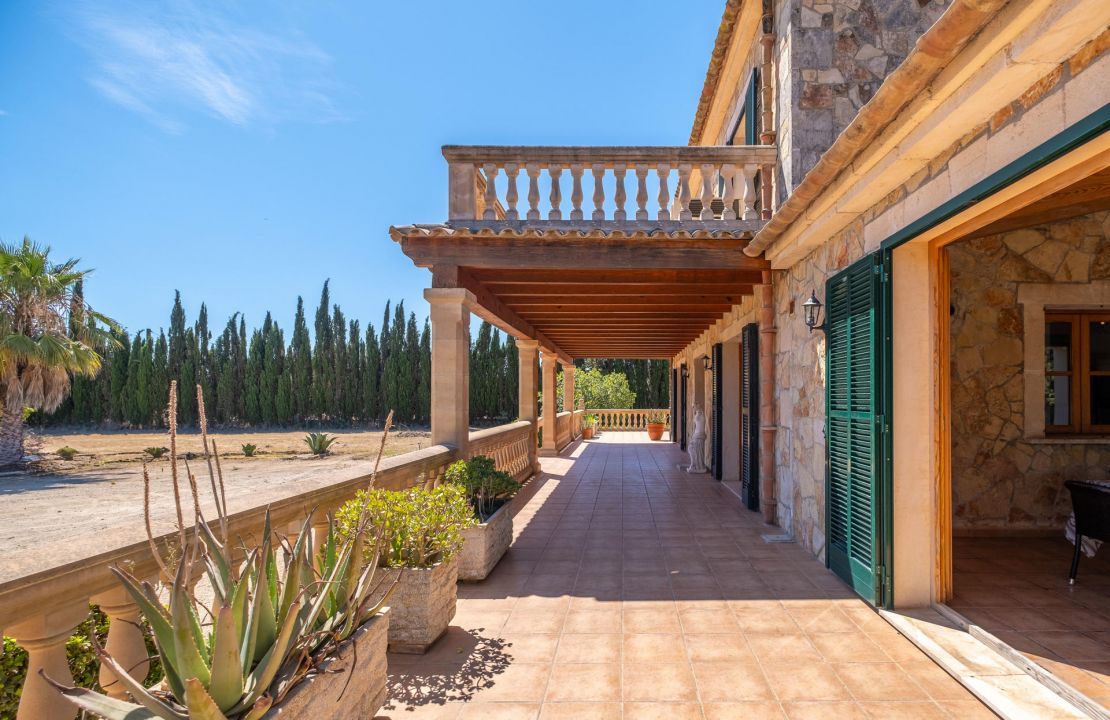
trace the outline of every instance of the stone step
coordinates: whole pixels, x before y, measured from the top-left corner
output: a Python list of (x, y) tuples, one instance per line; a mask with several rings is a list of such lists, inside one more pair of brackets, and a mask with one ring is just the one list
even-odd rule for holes
[(935, 608), (896, 611), (881, 610), (880, 614), (895, 628), (998, 715), (1007, 720), (1042, 718), (1046, 720), (1084, 720), (1102, 715), (1093, 715), (1044, 684), (1036, 677), (967, 631)]

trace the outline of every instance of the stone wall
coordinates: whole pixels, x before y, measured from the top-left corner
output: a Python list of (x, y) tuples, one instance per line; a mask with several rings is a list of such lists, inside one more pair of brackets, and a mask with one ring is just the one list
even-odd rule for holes
[(953, 500), (955, 529), (1061, 527), (1070, 511), (1070, 500), (1063, 481), (1087, 477), (1092, 467), (1110, 467), (1110, 443), (1098, 445), (1026, 440), (1023, 367), (1024, 329), (1017, 291), (1022, 283), (1074, 284), (1110, 280), (1110, 213), (1103, 212), (1054, 223), (955, 243), (948, 248), (951, 271), (951, 332)]
[[(785, 0), (776, 8), (776, 30), (778, 34), (778, 87), (781, 98), (778, 102), (779, 145), (782, 149), (782, 198), (785, 190), (795, 187), (877, 90), (884, 78), (905, 59), (918, 37), (933, 24), (949, 4), (949, 0), (806, 0)], [(789, 116), (782, 115), (783, 105), (788, 105)]]

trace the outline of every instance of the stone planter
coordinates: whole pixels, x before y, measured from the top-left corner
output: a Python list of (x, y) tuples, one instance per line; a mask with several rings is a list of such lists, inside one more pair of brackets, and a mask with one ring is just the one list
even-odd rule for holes
[(340, 646), (336, 654), (322, 663), (318, 670), (300, 682), (291, 690), (282, 703), (265, 714), (263, 720), (310, 718), (330, 718), (334, 720), (358, 720), (374, 717), (387, 698), (387, 637), (389, 633), (391, 611), (387, 608), (365, 624), (350, 638)]
[(665, 423), (647, 423), (646, 428), (650, 441), (658, 441), (661, 439), (665, 429)]
[(486, 522), (463, 530), (464, 543), (458, 559), (458, 580), (471, 582), (484, 580), (497, 564), (512, 542), (513, 530), (512, 516), (510, 510), (511, 500), (501, 505)]
[(392, 597), (388, 639), (390, 652), (422, 654), (444, 634), (456, 611), (458, 568), (458, 557), (445, 563), (441, 563), (431, 568), (384, 568), (380, 570), (386, 582), (391, 582), (400, 575), (400, 583)]

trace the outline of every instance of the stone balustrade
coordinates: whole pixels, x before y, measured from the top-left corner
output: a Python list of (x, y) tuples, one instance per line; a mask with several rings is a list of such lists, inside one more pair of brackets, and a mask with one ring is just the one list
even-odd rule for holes
[[(160, 571), (146, 539), (130, 545), (104, 550), (81, 560), (0, 583), (0, 629), (28, 651), (28, 669), (16, 720), (34, 720), (77, 717), (76, 709), (40, 678), (40, 668), (56, 681), (73, 685), (64, 647), (78, 624), (87, 617), (89, 601), (97, 603), (110, 619), (107, 648), (128, 667), (140, 668), (147, 653), (141, 632), (137, 627), (138, 609), (108, 569), (114, 566), (125, 568), (138, 577), (155, 579)], [(275, 532), (292, 533), (299, 531), (309, 511), (314, 511), (314, 532), (325, 528), (327, 515), (368, 485), (371, 476), (363, 475), (303, 493), (289, 495), (267, 505), (231, 512), (228, 517), (229, 534), (256, 543), (268, 508)], [(440, 482), (448, 465), (456, 459), (454, 450), (445, 446), (435, 446), (382, 460), (375, 487), (395, 490), (418, 486), (430, 487)], [(532, 422), (522, 421), (472, 434), (471, 454), (487, 454), (520, 481), (531, 474), (530, 450), (534, 454), (535, 432)], [(108, 694), (122, 698), (123, 692), (107, 668), (102, 668), (100, 679)], [(178, 543), (176, 530), (154, 538), (159, 548)], [(187, 542), (196, 542), (195, 528), (187, 528)]]
[(661, 224), (699, 222), (723, 228), (761, 219), (759, 207), (770, 210), (776, 150), (773, 146), (583, 147), (445, 146), (442, 151), (449, 164), (449, 217), (450, 221), (596, 226), (630, 224), (657, 226)]
[(665, 425), (670, 426), (670, 411), (665, 409), (654, 410), (650, 409), (637, 410), (625, 409), (590, 409), (588, 413), (597, 416), (598, 420), (597, 429), (601, 431), (645, 431), (647, 427), (647, 419), (649, 414), (663, 413), (665, 419)]
[(570, 411), (564, 411), (557, 414), (556, 419), (556, 446), (559, 451), (574, 440), (574, 434), (572, 428), (573, 413)]
[(469, 433), (469, 457), (483, 455), (493, 459), (498, 470), (508, 472), (517, 482), (522, 482), (532, 474), (534, 449), (536, 445), (536, 423), (521, 420), (510, 424)]

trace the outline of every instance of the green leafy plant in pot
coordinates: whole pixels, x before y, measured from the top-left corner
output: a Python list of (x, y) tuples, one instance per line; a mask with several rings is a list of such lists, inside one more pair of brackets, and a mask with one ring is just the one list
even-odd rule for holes
[(587, 440), (591, 439), (596, 436), (599, 417), (595, 414), (588, 414), (583, 416), (582, 425), (583, 438)]
[(666, 428), (667, 414), (665, 411), (654, 410), (646, 413), (646, 429), (650, 440), (657, 441), (661, 439)]
[(445, 482), (456, 484), (463, 488), (470, 504), (479, 522), (484, 522), (515, 495), (522, 487), (521, 483), (516, 482), (509, 473), (497, 470), (494, 459), (479, 455), (467, 460), (459, 460), (448, 467), (445, 474)]

